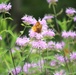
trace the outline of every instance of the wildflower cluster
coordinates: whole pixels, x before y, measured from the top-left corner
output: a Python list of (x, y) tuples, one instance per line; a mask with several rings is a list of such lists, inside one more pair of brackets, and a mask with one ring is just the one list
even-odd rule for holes
[[(41, 59), (37, 60), (35, 58), (36, 62), (32, 59), (32, 62), (27, 62), (30, 61), (31, 57), (28, 59), (27, 57), (28, 61), (23, 65), (22, 71), (23, 71), (28, 74), (31, 75), (31, 74), (39, 72), (39, 73), (44, 72), (45, 72), (45, 70), (47, 69), (46, 73), (55, 75), (57, 74), (66, 75), (68, 73), (67, 70), (63, 69), (58, 72), (57, 69), (59, 70), (60, 67), (63, 67), (64, 69), (63, 65), (66, 66), (65, 64), (67, 64), (68, 67), (69, 63), (73, 63), (75, 64), (74, 60), (75, 61), (76, 60), (75, 55), (76, 57), (76, 53), (72, 51), (70, 53), (69, 47), (70, 43), (70, 41), (75, 42), (73, 41), (76, 37), (76, 32), (74, 31), (62, 31), (60, 35), (58, 36), (60, 36), (65, 40), (63, 41), (57, 42), (52, 40), (55, 39), (56, 34), (57, 35), (56, 31), (53, 31), (55, 30), (49, 28), (47, 24), (48, 24), (47, 21), (49, 19), (51, 19), (52, 21), (53, 16), (51, 15), (47, 15), (41, 20), (40, 18), (37, 23), (37, 21), (34, 17), (31, 16), (31, 20), (30, 17), (29, 15), (25, 16), (27, 15), (23, 16), (26, 18), (25, 21), (23, 19), (23, 23), (26, 23), (32, 25), (32, 27), (29, 31), (29, 38), (24, 39), (26, 38), (24, 37), (22, 38), (18, 37), (16, 41), (17, 45), (21, 46), (21, 48), (23, 44), (24, 47), (27, 47), (26, 43), (27, 44), (28, 42), (28, 46), (31, 48), (29, 49), (30, 55), (35, 54), (37, 53), (39, 56), (38, 55), (38, 59), (39, 57), (40, 56), (40, 58)], [(45, 68), (44, 70), (45, 65), (46, 66), (51, 68), (49, 69), (53, 69), (50, 67), (54, 67), (54, 71), (55, 70), (52, 74), (52, 71), (51, 74), (48, 68)], [(39, 29), (41, 29), (40, 32), (37, 32), (37, 29), (39, 27), (42, 27), (40, 26), (37, 25), (43, 25), (41, 26), (43, 27)], [(32, 20), (36, 20), (33, 22), (36, 22), (35, 24), (30, 23), (32, 22)], [(29, 69), (34, 69), (32, 68), (36, 68), (36, 70), (32, 71)], [(69, 41), (67, 42), (65, 39), (67, 39), (68, 40), (69, 38)], [(68, 46), (67, 44), (65, 44), (69, 42)], [(31, 21), (27, 21), (27, 19), (29, 20)], [(67, 66), (66, 69), (68, 68)], [(37, 26), (37, 28), (35, 27)], [(40, 61), (40, 64), (39, 62)], [(50, 66), (47, 66), (48, 65)]]
[[(4, 46), (4, 43), (0, 43), (1, 46), (3, 45), (6, 49), (6, 51), (0, 53), (0, 64), (5, 63), (4, 67), (6, 65), (8, 69), (5, 68), (5, 72), (7, 71), (9, 75), (11, 74), (12, 75), (75, 75), (76, 73), (76, 66), (75, 68), (76, 62), (76, 46), (75, 48), (76, 42), (76, 31), (73, 30), (74, 27), (73, 27), (69, 29), (66, 27), (69, 27), (71, 22), (73, 21), (74, 23), (76, 20), (76, 15), (75, 17), (76, 11), (75, 9), (70, 7), (65, 10), (65, 12), (69, 19), (63, 19), (63, 23), (62, 21), (57, 19), (58, 15), (56, 15), (56, 11), (52, 16), (52, 14), (48, 14), (44, 15), (44, 17), (37, 20), (32, 16), (27, 14), (25, 15), (21, 18), (22, 22), (22, 26), (24, 26), (24, 30), (15, 37), (15, 34), (11, 31), (7, 29), (0, 32), (0, 42), (5, 41), (6, 38), (7, 40), (6, 44), (7, 43), (10, 43), (10, 38), (9, 40), (7, 35), (7, 37), (5, 36), (3, 37), (2, 33), (6, 32), (7, 33), (11, 34), (13, 38), (13, 42), (15, 39), (15, 42), (13, 46), (12, 47), (12, 43), (8, 49), (8, 47)], [(11, 8), (11, 4), (6, 4), (2, 3), (1, 5), (0, 3), (0, 12), (3, 13), (9, 12), (9, 11)], [(59, 0), (47, 0), (48, 3), (52, 5), (53, 5), (54, 11), (55, 11), (55, 7), (54, 7), (58, 1)], [(29, 27), (28, 36), (26, 36), (24, 32), (25, 32), (27, 27)], [(0, 50), (0, 51), (5, 50), (3, 47), (1, 47)], [(1, 63), (2, 59), (4, 61)], [(55, 24), (54, 22), (53, 20), (55, 20)], [(54, 28), (57, 27), (57, 29)]]

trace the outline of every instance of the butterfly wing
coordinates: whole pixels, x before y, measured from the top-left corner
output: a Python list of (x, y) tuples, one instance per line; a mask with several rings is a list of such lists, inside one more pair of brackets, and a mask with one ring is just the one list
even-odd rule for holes
[(41, 33), (42, 28), (42, 24), (41, 26), (40, 22), (36, 22), (36, 23), (32, 28), (33, 31), (39, 33)]

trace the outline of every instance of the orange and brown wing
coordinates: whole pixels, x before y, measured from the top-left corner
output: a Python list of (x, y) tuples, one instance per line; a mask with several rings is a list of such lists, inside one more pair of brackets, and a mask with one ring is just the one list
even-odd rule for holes
[(39, 33), (41, 33), (42, 28), (42, 24), (41, 26), (40, 22), (36, 22), (36, 23), (32, 28), (33, 31)]

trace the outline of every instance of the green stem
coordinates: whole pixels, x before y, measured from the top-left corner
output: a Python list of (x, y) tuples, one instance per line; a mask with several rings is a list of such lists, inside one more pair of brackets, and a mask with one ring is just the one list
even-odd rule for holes
[[(47, 51), (47, 59), (48, 57), (48, 49)], [(47, 67), (46, 69), (46, 73), (47, 73)], [(48, 61), (48, 60), (49, 59), (45, 60)], [(46, 74), (46, 75), (47, 75), (48, 74)]]
[(54, 18), (55, 18), (56, 25), (58, 32), (60, 32), (59, 27), (57, 21), (56, 10), (54, 5), (52, 5), (54, 14)]
[(24, 32), (27, 27), (29, 28), (31, 26), (24, 26), (24, 28), (21, 34), (19, 35), (22, 36)]
[(38, 49), (40, 57), (40, 61), (41, 71), (42, 73), (42, 65), (41, 61), (42, 59), (42, 55), (40, 51), (40, 49)]
[(25, 26), (21, 34), (19, 35), (22, 36), (26, 28)]
[(17, 75), (17, 71), (16, 71), (14, 59), (11, 51), (10, 52), (10, 53), (12, 60), (15, 71), (16, 75)]
[[(26, 58), (29, 59), (30, 56), (32, 52), (32, 47)], [(21, 46), (22, 53), (20, 53), (20, 54), (23, 59), (24, 53), (23, 48)], [(25, 60), (22, 62), (24, 62), (22, 66), (22, 70), (24, 65), (25, 64)], [(27, 67), (25, 68), (30, 69), (28, 68), (28, 64), (27, 62)], [(28, 73), (26, 74), (28, 75)], [(22, 72), (23, 72), (24, 71), (22, 71)], [(32, 73), (32, 72), (31, 71), (31, 73)]]
[[(70, 68), (70, 70), (73, 74), (74, 71), (74, 67), (73, 64), (69, 58), (70, 66), (72, 66), (72, 68)], [(72, 51), (71, 45), (69, 41), (68, 43), (68, 48), (70, 51), (69, 55), (71, 52), (72, 54), (71, 50)]]
[[(16, 74), (17, 75), (17, 71), (16, 71), (14, 59), (12, 54), (11, 50), (9, 50), (10, 56), (11, 54), (12, 61)], [(1, 31), (0, 34), (3, 34), (1, 33), (6, 32), (12, 35), (13, 34), (9, 33), (8, 28), (8, 26), (6, 29)], [(3, 17), (4, 21), (6, 20), (5, 17), (5, 13), (3, 13)], [(8, 42), (9, 44), (8, 35), (7, 37)], [(5, 60), (5, 62), (6, 62), (6, 61)], [(8, 64), (7, 63), (7, 65), (8, 65)], [(12, 73), (11, 72), (11, 74), (12, 74)]]
[[(8, 69), (8, 71), (10, 71), (10, 67), (7, 61), (6, 60), (5, 58), (4, 61), (5, 62)], [(9, 74), (14, 75), (12, 73)]]

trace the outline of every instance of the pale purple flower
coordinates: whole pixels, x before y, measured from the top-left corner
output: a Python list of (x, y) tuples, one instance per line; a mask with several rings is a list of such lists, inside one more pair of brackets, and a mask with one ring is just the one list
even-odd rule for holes
[(42, 39), (43, 37), (41, 33), (33, 32), (35, 31), (30, 30), (29, 33), (30, 38), (37, 39)]
[(55, 71), (54, 75), (66, 75), (65, 71), (63, 70), (59, 70), (61, 71)]
[(38, 20), (42, 26), (42, 31), (43, 31), (47, 30), (48, 26), (46, 20), (44, 19), (41, 20), (41, 19)]
[(72, 31), (67, 32), (65, 31), (62, 32), (62, 37), (65, 38), (72, 37), (70, 38), (75, 38), (76, 36), (76, 32)]
[[(28, 24), (32, 24), (35, 25), (37, 21), (33, 16), (25, 15), (25, 16), (20, 19), (22, 19), (24, 23)], [(38, 20), (42, 26), (42, 30), (44, 30), (48, 28), (46, 21), (47, 20), (42, 19), (42, 21), (39, 17), (39, 20)]]
[(40, 50), (41, 49), (42, 50), (47, 48), (47, 45), (45, 41), (41, 40), (36, 40), (38, 41), (32, 41), (31, 44), (33, 48), (36, 48)]
[(31, 67), (33, 67), (33, 68), (38, 66), (37, 63), (31, 63)]
[(2, 40), (2, 36), (0, 36), (0, 40)]
[[(30, 63), (25, 63), (23, 67), (23, 70), (25, 73), (30, 75), (31, 73), (35, 73), (37, 70), (40, 71), (42, 70), (40, 69), (43, 69), (44, 64), (44, 60), (42, 59), (40, 60), (39, 60), (35, 63), (36, 62), (32, 63), (34, 62)], [(30, 69), (32, 68), (36, 68), (36, 71), (34, 70), (33, 69), (30, 73)]]
[(21, 18), (22, 19), (24, 23), (29, 24), (33, 24), (33, 25), (37, 22), (35, 18), (34, 17), (29, 15), (26, 15)]
[(13, 75), (16, 75), (20, 73), (21, 71), (21, 67), (20, 66), (16, 67), (16, 68), (12, 70)]
[(76, 52), (74, 52), (70, 54), (70, 59), (72, 60), (76, 60)]
[(55, 57), (57, 61), (58, 60), (59, 65), (60, 64), (65, 62), (64, 57), (60, 55), (57, 54)]
[(54, 18), (53, 15), (48, 14), (46, 15), (45, 15), (43, 19), (48, 20)]
[(29, 63), (25, 63), (23, 67), (23, 70), (25, 73), (29, 73), (29, 68), (31, 68), (31, 64)]
[(41, 60), (37, 60), (39, 61), (35, 63), (31, 63), (31, 66), (34, 67), (42, 68), (44, 64), (44, 60), (42, 58)]
[(76, 16), (72, 19), (74, 19), (74, 22), (76, 22)]
[(7, 5), (7, 10), (8, 12), (11, 8), (12, 7), (10, 3)]
[(10, 3), (8, 4), (3, 3), (1, 4), (0, 5), (0, 13), (3, 12), (8, 12), (11, 8), (12, 7)]
[(54, 75), (60, 75), (59, 72), (55, 72), (57, 73), (54, 73)]
[(37, 63), (40, 68), (42, 68), (44, 65), (44, 60), (42, 59), (37, 62), (39, 63)]
[(62, 41), (61, 43), (57, 42), (55, 45), (55, 49), (59, 50), (63, 49), (63, 46), (64, 48)]
[(66, 9), (66, 14), (69, 15), (74, 15), (75, 12), (76, 14), (76, 10), (73, 8), (70, 7)]
[(37, 64), (38, 70), (42, 72), (42, 70), (44, 66), (44, 60), (42, 59), (40, 60), (39, 60)]
[(16, 48), (12, 48), (11, 51), (13, 53), (14, 53), (19, 50), (20, 50), (19, 47), (14, 47)]
[(37, 60), (39, 61), (35, 63), (31, 63), (31, 67), (34, 68), (34, 67), (38, 67), (38, 69), (39, 69), (43, 68), (44, 64), (44, 60), (42, 58), (41, 60)]
[(50, 66), (56, 66), (56, 62), (57, 64), (56, 60), (52, 60), (50, 63)]
[[(44, 60), (42, 58), (40, 61), (39, 59), (37, 63), (33, 63), (31, 64), (33, 69), (34, 68), (36, 67), (37, 69), (36, 70), (41, 71), (43, 68), (44, 64)], [(35, 70), (33, 71), (35, 72)]]
[(65, 45), (66, 44), (62, 41), (63, 42), (60, 42), (63, 48)]
[(29, 37), (28, 39), (25, 35), (25, 37), (18, 37), (16, 41), (16, 44), (20, 46), (26, 46), (29, 42)]
[(32, 38), (36, 38), (36, 32), (35, 32), (31, 30), (29, 32), (29, 37)]
[[(29, 34), (30, 38), (40, 39), (44, 38), (43, 37), (42, 33), (43, 31), (47, 30), (48, 26), (47, 25), (46, 20), (42, 19), (43, 20), (40, 19), (38, 20), (42, 26), (42, 31), (41, 33), (34, 32), (31, 28), (30, 32), (29, 30)], [(50, 34), (53, 35), (53, 33)]]
[(62, 48), (66, 45), (65, 44), (64, 42), (56, 42), (58, 43), (51, 41), (49, 42), (48, 43), (48, 49), (54, 49), (59, 50), (64, 49)]
[(38, 63), (31, 63), (31, 69), (34, 68), (36, 69), (31, 71), (32, 74), (36, 73), (37, 69), (39, 72), (38, 68), (40, 67), (36, 64)]
[(55, 49), (55, 42), (51, 41), (49, 42), (48, 43), (48, 49)]
[(52, 4), (56, 2), (58, 2), (58, 0), (47, 0), (47, 2)]
[(43, 37), (43, 35), (39, 33), (36, 33), (36, 38), (38, 39), (42, 39)]
[(68, 33), (69, 37), (73, 38), (76, 37), (76, 32), (72, 31), (69, 31)]
[(43, 31), (42, 34), (44, 37), (54, 37), (55, 35), (54, 31), (50, 29)]
[(69, 34), (68, 36), (68, 33), (65, 31), (62, 32), (62, 37), (64, 38), (68, 38)]

